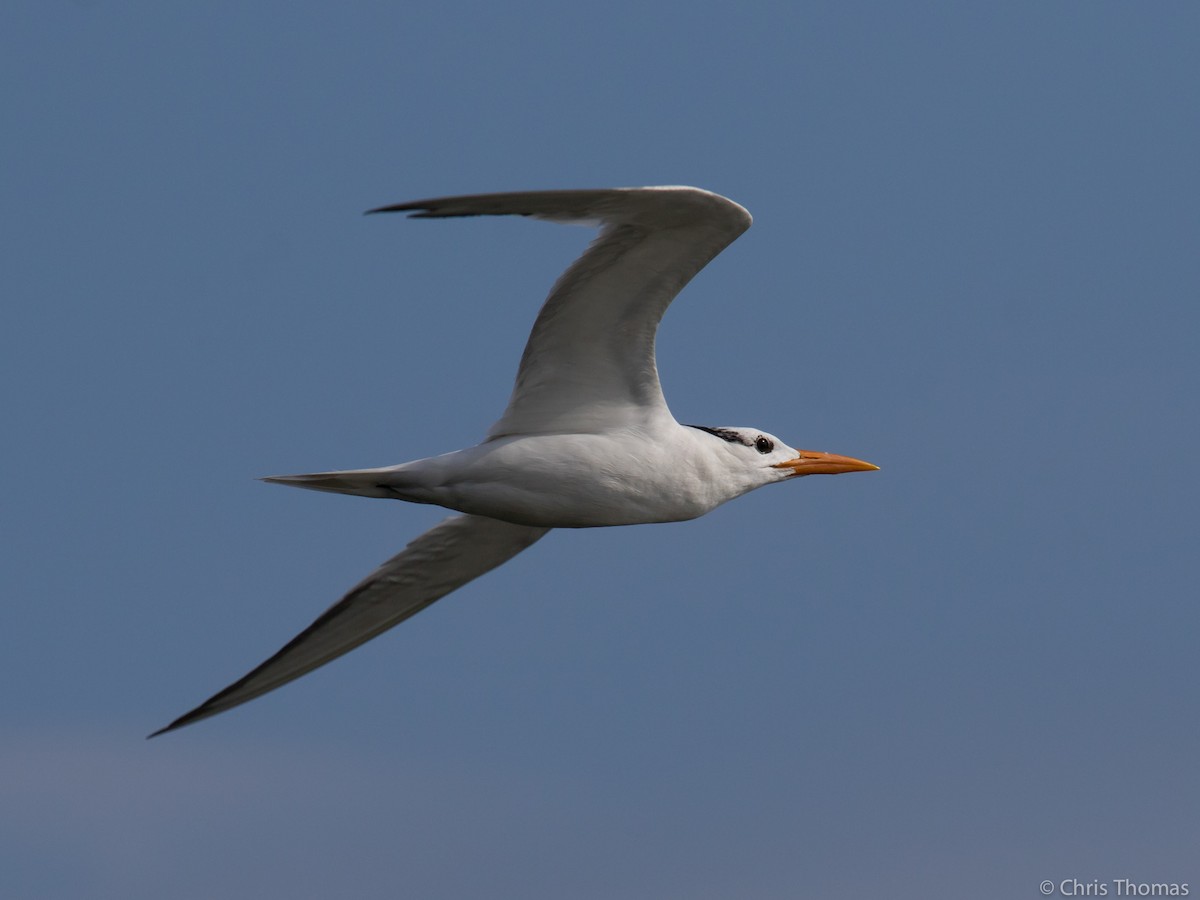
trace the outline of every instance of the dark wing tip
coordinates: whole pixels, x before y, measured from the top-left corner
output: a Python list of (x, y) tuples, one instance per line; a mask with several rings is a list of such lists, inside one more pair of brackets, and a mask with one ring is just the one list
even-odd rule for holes
[(180, 718), (172, 722), (172, 724), (158, 728), (158, 731), (153, 731), (146, 735), (146, 740), (160, 736), (160, 734), (165, 734), (169, 731), (173, 731), (177, 728), (181, 728), (187, 725), (187, 715), (181, 715)]
[(432, 213), (428, 211), (428, 207), (419, 203), (404, 203), (398, 204), (383, 206), (365, 211), (363, 215), (369, 215), (381, 213), (403, 212), (410, 211), (410, 218), (424, 218), (433, 217)]
[(211, 701), (207, 701), (198, 707), (180, 716), (165, 726), (146, 736), (148, 740), (183, 727), (216, 713), (209, 711)]

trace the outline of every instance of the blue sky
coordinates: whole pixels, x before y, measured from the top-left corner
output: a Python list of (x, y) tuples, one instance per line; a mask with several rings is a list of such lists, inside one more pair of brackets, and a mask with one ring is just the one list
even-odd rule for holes
[[(232, 3), (76, 2), (10, 3), (1, 15), (4, 323), (0, 339), (4, 472), (0, 626), (0, 893), (14, 897), (711, 898), (1039, 896), (1040, 881), (1200, 883), (1196, 469), (1200, 255), (1199, 12), (1194, 4)], [(688, 286), (659, 332), (659, 362), (667, 398), (682, 422), (763, 427), (795, 445), (862, 456), (883, 471), (763, 489), (690, 524), (554, 533), (527, 553), (351, 655), (241, 709), (152, 742), (142, 738), (261, 661), (378, 563), (442, 516), (436, 509), (287, 490), (254, 481), (263, 474), (393, 464), (475, 443), (504, 406), (522, 343), (548, 285), (589, 239), (585, 231), (517, 220), (428, 222), (359, 215), (368, 207), (449, 192), (689, 183), (728, 195), (752, 211), (756, 225)]]

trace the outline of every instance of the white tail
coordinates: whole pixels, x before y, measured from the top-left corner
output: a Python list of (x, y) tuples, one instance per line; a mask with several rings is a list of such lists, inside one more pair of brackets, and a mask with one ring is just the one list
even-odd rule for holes
[(337, 471), (319, 473), (263, 477), (261, 481), (320, 491), (379, 498), (409, 499), (399, 488), (394, 467), (370, 469)]

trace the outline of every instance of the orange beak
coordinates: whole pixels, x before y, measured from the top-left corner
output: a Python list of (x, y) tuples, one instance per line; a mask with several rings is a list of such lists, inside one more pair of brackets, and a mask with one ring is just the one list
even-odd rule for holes
[(846, 456), (815, 451), (799, 450), (797, 458), (772, 465), (776, 468), (790, 469), (791, 477), (818, 474), (840, 474), (849, 472), (878, 470), (879, 467), (867, 462)]

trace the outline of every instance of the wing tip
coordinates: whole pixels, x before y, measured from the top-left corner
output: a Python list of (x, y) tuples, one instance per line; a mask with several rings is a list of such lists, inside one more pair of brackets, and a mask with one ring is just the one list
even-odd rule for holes
[(686, 185), (655, 186), (591, 189), (539, 190), (444, 196), (381, 206), (367, 210), (364, 215), (406, 212), (409, 218), (438, 218), (512, 215), (544, 219), (552, 221), (601, 224), (609, 220), (622, 220), (639, 215), (639, 210), (654, 215), (662, 212), (661, 201), (672, 196), (671, 205), (685, 213), (685, 221), (691, 222), (698, 209), (721, 210), (720, 217), (739, 233), (751, 226), (752, 218), (746, 209), (727, 197), (705, 189)]
[(366, 210), (362, 215), (371, 215), (384, 213), (409, 212), (409, 218), (430, 218), (435, 217), (435, 213), (431, 212), (428, 205), (417, 202), (418, 203), (402, 203), (382, 206)]
[(159, 736), (181, 728), (195, 721), (199, 716), (193, 715), (198, 711), (194, 710), (177, 718), (165, 726), (147, 735), (145, 740), (150, 740)]

